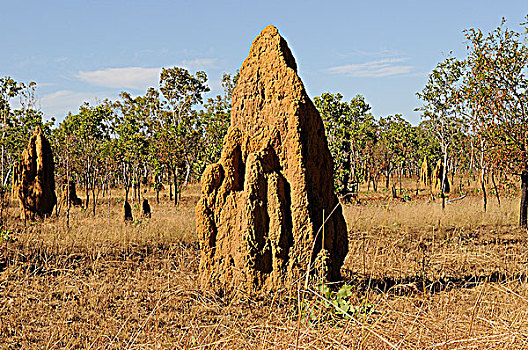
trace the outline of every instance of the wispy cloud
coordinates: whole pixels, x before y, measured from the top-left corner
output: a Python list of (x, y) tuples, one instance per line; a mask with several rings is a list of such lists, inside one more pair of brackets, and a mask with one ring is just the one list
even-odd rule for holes
[(342, 58), (358, 57), (374, 57), (378, 58), (395, 57), (400, 57), (406, 54), (402, 51), (394, 49), (383, 48), (378, 50), (373, 51), (361, 50), (354, 50), (349, 52), (343, 53), (339, 53), (338, 56)]
[[(112, 88), (123, 89), (145, 90), (150, 87), (158, 85), (161, 67), (152, 68), (136, 67), (124, 67), (120, 68), (108, 68), (100, 70), (88, 71), (80, 71), (75, 75), (78, 79), (95, 85)], [(212, 69), (216, 68), (216, 59), (212, 58), (197, 58), (199, 59), (184, 60), (178, 65), (192, 71), (200, 69)]]
[(153, 86), (157, 86), (161, 69), (161, 68), (126, 67), (125, 67), (123, 68), (109, 68), (101, 70), (89, 71), (79, 71), (76, 76), (83, 81), (88, 82), (95, 85), (113, 88), (124, 89), (122, 88), (128, 89), (145, 90), (149, 87)]
[(358, 78), (375, 78), (392, 76), (396, 75), (409, 74), (412, 70), (414, 66), (401, 64), (408, 59), (403, 58), (385, 58), (387, 59), (374, 60), (362, 63), (345, 65), (328, 68), (327, 71), (332, 74), (341, 74)]
[(111, 96), (107, 93), (102, 92), (98, 93), (80, 92), (69, 90), (61, 90), (41, 96), (39, 99), (40, 104), (43, 111), (46, 116), (54, 116), (60, 121), (69, 112), (76, 113), (79, 106), (86, 102), (93, 104), (105, 98), (114, 98), (117, 96)]
[(198, 59), (187, 60), (183, 60), (182, 62), (182, 66), (189, 70), (206, 69), (212, 69), (217, 68), (216, 61), (217, 63), (217, 59), (213, 58), (196, 58)]

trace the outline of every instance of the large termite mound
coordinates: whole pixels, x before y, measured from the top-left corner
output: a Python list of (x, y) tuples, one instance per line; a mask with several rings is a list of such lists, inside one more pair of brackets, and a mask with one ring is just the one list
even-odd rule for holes
[(27, 219), (34, 219), (35, 216), (42, 217), (49, 216), (57, 202), (57, 198), (55, 192), (54, 163), (53, 156), (50, 144), (43, 133), (40, 127), (37, 127), (29, 141), (28, 147), (23, 151), (20, 161), (15, 164), (13, 175), (13, 193), (19, 199), (21, 210), (21, 217)]
[[(318, 266), (326, 279), (332, 281), (340, 279), (340, 269), (348, 251), (347, 228), (334, 190), (333, 177), (333, 165), (320, 115), (309, 98), (299, 77), (295, 60), (286, 42), (274, 26), (267, 26), (254, 41), (247, 58), (243, 63), (232, 99), (231, 124), (224, 142), (220, 161), (206, 168), (201, 181), (201, 196), (196, 209), (196, 223), (202, 251), (200, 266), (202, 286), (222, 291), (242, 289), (250, 293), (287, 288), (304, 276), (310, 264)], [(321, 242), (324, 236), (323, 251)], [(323, 217), (326, 221), (323, 229)]]

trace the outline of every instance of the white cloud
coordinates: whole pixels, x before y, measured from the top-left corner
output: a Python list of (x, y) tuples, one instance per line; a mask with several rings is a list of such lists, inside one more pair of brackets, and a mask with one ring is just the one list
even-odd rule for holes
[(326, 70), (333, 74), (343, 74), (351, 77), (364, 78), (368, 77), (372, 78), (385, 77), (411, 73), (413, 66), (399, 64), (407, 60), (404, 58), (389, 58), (385, 59), (375, 60), (359, 64), (354, 64), (332, 67)]
[(354, 50), (348, 53), (342, 54), (339, 56), (346, 57), (355, 57), (359, 56), (366, 57), (391, 57), (404, 56), (405, 54), (403, 51), (392, 49), (383, 48), (375, 51), (358, 50)]
[(96, 85), (113, 88), (124, 89), (128, 89), (145, 90), (150, 87), (159, 85), (158, 84), (161, 68), (126, 67), (122, 68), (109, 68), (101, 70), (91, 71), (79, 71), (76, 76), (82, 80)]
[[(158, 86), (161, 67), (157, 68), (131, 67), (124, 67), (120, 68), (110, 68), (92, 71), (79, 71), (76, 75), (77, 78), (83, 81), (100, 86), (121, 89), (132, 89), (145, 91), (149, 87)], [(198, 70), (212, 69), (217, 68), (216, 63), (217, 60), (213, 58), (199, 58), (190, 60), (183, 60), (179, 66), (181, 66), (191, 71)]]
[(99, 93), (79, 92), (68, 90), (61, 90), (41, 96), (39, 100), (42, 110), (46, 116), (54, 116), (60, 121), (69, 112), (76, 113), (79, 107), (85, 102), (89, 102), (90, 104), (94, 104), (106, 98), (114, 98), (118, 96), (109, 96), (103, 92)]
[(188, 60), (183, 60), (182, 62), (182, 66), (191, 71), (196, 70), (212, 69), (217, 68), (216, 62), (217, 60), (213, 58), (196, 58), (198, 59)]

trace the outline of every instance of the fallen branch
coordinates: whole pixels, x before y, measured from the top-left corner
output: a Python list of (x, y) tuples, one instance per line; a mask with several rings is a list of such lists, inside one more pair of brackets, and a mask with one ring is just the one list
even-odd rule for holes
[(463, 199), (467, 196), (468, 192), (466, 192), (463, 196), (456, 198), (448, 200), (447, 204), (451, 204), (449, 203), (456, 201)]

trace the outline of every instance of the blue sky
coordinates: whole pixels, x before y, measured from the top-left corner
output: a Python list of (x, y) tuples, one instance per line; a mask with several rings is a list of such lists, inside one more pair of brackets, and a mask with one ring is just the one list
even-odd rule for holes
[(210, 96), (220, 93), (220, 80), (223, 72), (235, 73), (247, 55), (252, 41), (265, 26), (273, 23), (286, 39), (297, 61), (300, 75), (310, 96), (314, 97), (324, 92), (340, 92), (347, 100), (357, 94), (364, 95), (376, 117), (399, 113), (414, 124), (420, 121), (420, 113), (412, 111), (421, 104), (414, 94), (423, 88), (429, 72), (452, 51), (457, 58), (465, 56), (464, 29), (477, 28), (488, 31), (498, 26), (502, 17), (507, 17), (509, 27), (516, 28), (528, 13), (528, 1), (516, 1), (371, 1), (232, 1), (114, 1), (66, 0), (26, 1), (0, 0), (0, 76), (10, 76), (21, 82), (36, 81), (40, 105), (46, 116), (54, 116), (61, 121), (68, 111), (75, 112), (83, 101), (94, 102), (105, 98), (116, 99), (121, 90), (141, 95), (150, 86), (157, 86), (160, 67), (183, 66), (192, 71), (206, 70), (212, 90)]

